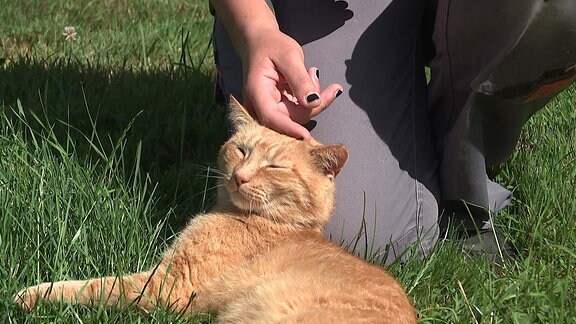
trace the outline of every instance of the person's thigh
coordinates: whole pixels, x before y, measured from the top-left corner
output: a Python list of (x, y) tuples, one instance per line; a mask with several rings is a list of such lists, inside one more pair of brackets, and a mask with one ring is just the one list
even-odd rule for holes
[[(426, 83), (419, 48), (419, 30), (424, 0), (371, 1), (366, 0), (348, 1), (320, 1), (293, 0), (274, 2), (274, 7), (281, 29), (303, 45), (307, 65), (319, 67), (321, 81), (342, 83), (345, 92), (324, 112), (315, 118), (316, 125), (311, 131), (313, 136), (323, 143), (344, 143), (350, 151), (350, 160), (337, 179), (337, 196), (334, 217), (326, 228), (326, 235), (335, 241), (343, 243), (363, 257), (394, 260), (409, 246), (414, 246), (421, 253), (429, 250), (437, 238), (437, 160), (434, 153), (433, 140), (426, 109)], [(242, 93), (237, 83), (235, 89), (230, 87), (224, 91)]]
[(436, 56), (431, 62), (432, 80), (430, 90), (430, 111), (436, 132), (441, 159), (440, 175), (443, 204), (449, 212), (454, 206), (458, 207), (462, 201), (481, 207), (473, 216), (473, 222), (469, 224), (470, 215), (457, 215), (466, 227), (482, 226), (489, 216), (486, 211), (496, 212), (508, 204), (512, 193), (487, 179), (486, 166), (494, 165), (507, 159), (515, 146), (522, 127), (528, 118), (547, 103), (554, 95), (576, 79), (576, 2), (569, 0), (546, 1), (530, 0), (491, 1), (479, 0), (439, 0), (434, 33)]
[[(419, 31), (424, 2), (419, 0), (385, 1), (349, 1), (346, 9), (342, 1), (324, 2), (325, 8), (313, 2), (302, 1), (278, 1), (275, 8), (281, 29), (303, 44), (307, 64), (319, 66), (321, 79), (345, 85), (345, 91), (328, 110), (316, 118), (317, 124), (311, 133), (319, 140), (325, 142), (343, 142), (350, 150), (350, 161), (337, 180), (338, 191), (334, 218), (325, 231), (336, 241), (342, 240), (366, 255), (383, 252), (387, 245), (394, 247), (390, 258), (394, 258), (409, 244), (420, 241), (423, 250), (427, 250), (436, 237), (435, 226), (438, 214), (435, 196), (437, 192), (436, 161), (430, 127), (426, 113), (426, 97), (424, 72), (419, 50)], [(295, 19), (311, 13), (316, 19), (307, 20)], [(310, 29), (316, 29), (317, 37), (310, 36)], [(314, 26), (338, 27), (332, 30)]]

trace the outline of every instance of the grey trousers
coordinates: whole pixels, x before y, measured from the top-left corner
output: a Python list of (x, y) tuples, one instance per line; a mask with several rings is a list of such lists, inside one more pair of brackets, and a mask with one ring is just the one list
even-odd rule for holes
[[(278, 0), (270, 2), (282, 30), (303, 45), (307, 66), (318, 66), (322, 83), (340, 82), (346, 90), (326, 111), (316, 117), (312, 135), (323, 143), (344, 143), (350, 151), (350, 160), (337, 179), (336, 209), (332, 220), (325, 229), (326, 235), (364, 258), (390, 263), (408, 251), (425, 255), (439, 238), (439, 225), (456, 224), (469, 228), (482, 227), (490, 215), (507, 205), (511, 197), (510, 192), (486, 177), (486, 166), (501, 162), (509, 156), (517, 141), (521, 127), (534, 112), (541, 108), (559, 91), (570, 84), (576, 75), (576, 7), (573, 0), (538, 1), (526, 0), (492, 1), (466, 0), (360, 0), (338, 1)], [(242, 69), (225, 30), (216, 17), (213, 36), (215, 60), (219, 72), (218, 87), (221, 93), (242, 97)], [(423, 67), (430, 63), (431, 81), (427, 83)], [(431, 63), (426, 55), (434, 52)]]

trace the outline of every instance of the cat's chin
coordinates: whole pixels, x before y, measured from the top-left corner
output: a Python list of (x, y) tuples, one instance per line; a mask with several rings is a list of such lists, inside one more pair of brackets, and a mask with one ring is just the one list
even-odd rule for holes
[(259, 207), (257, 203), (253, 201), (251, 202), (240, 193), (238, 192), (229, 192), (230, 199), (233, 205), (237, 208), (248, 213), (257, 214), (259, 214)]

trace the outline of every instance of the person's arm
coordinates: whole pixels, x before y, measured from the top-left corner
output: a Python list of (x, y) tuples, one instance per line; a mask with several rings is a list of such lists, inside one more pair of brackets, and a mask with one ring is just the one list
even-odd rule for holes
[(280, 31), (275, 16), (264, 0), (211, 0), (212, 5), (228, 33), (236, 52), (242, 60), (244, 77), (244, 105), (253, 110), (262, 124), (275, 130), (298, 138), (309, 138), (309, 132), (301, 125), (320, 112), (332, 102), (342, 87), (333, 83), (321, 92), (317, 69), (313, 67), (306, 70), (302, 48), (295, 40)]
[(238, 55), (242, 56), (246, 51), (246, 45), (249, 39), (259, 36), (257, 35), (267, 30), (272, 31), (279, 31), (278, 24), (272, 11), (268, 6), (266, 2), (262, 0), (211, 0), (210, 3), (218, 15), (219, 19), (224, 25)]

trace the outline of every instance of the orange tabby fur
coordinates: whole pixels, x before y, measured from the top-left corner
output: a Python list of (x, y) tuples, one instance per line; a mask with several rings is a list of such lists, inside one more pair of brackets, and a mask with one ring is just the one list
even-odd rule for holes
[(238, 323), (338, 323), (416, 323), (416, 317), (412, 305), (399, 283), (382, 269), (352, 255), (322, 237), (321, 233), (333, 210), (334, 178), (348, 159), (348, 151), (341, 145), (322, 145), (296, 140), (261, 126), (231, 97), (230, 119), (237, 131), (222, 147), (218, 159), (222, 174), (217, 205), (211, 212), (194, 217), (155, 267), (146, 272), (123, 276), (99, 278), (85, 281), (62, 281), (25, 288), (13, 298), (26, 309), (31, 309), (39, 300), (115, 306), (133, 305), (148, 310), (161, 306), (184, 312), (209, 311), (217, 313), (219, 322)]

